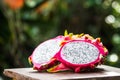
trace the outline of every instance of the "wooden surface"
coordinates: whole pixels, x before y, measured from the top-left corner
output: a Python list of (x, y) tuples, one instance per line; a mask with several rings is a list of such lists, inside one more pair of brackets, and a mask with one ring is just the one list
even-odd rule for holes
[(95, 68), (95, 71), (89, 72), (76, 73), (70, 72), (63, 72), (55, 73), (39, 72), (38, 71), (31, 69), (33, 68), (21, 68), (9, 69), (5, 69), (3, 73), (5, 73), (3, 74), (11, 78), (13, 78), (19, 80), (120, 80), (120, 70), (119, 68), (109, 67), (111, 66), (100, 65), (102, 66), (98, 66), (96, 70)]

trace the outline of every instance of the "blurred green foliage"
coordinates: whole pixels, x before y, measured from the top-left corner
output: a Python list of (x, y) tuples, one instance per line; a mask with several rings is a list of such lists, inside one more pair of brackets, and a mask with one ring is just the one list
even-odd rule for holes
[[(3, 69), (7, 68), (24, 67), (29, 67), (29, 65), (27, 59), (37, 45), (45, 40), (52, 38), (58, 35), (62, 35), (65, 29), (66, 29), (70, 32), (77, 33), (87, 33), (95, 37), (101, 37), (102, 41), (109, 51), (109, 54), (106, 60), (105, 64), (113, 66), (120, 67), (120, 15), (120, 1), (118, 0), (23, 0), (23, 6), (18, 9), (14, 9), (4, 2), (4, 0), (1, 0), (0, 3), (0, 54), (1, 52), (0, 61), (0, 72), (3, 72)], [(112, 56), (112, 54), (116, 55), (116, 57)], [(18, 2), (15, 3), (18, 4)]]

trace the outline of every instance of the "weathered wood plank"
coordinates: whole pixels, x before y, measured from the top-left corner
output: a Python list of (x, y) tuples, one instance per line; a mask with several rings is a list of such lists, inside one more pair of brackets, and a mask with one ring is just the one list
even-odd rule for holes
[(43, 72), (39, 72), (35, 70), (34, 70), (31, 68), (23, 68), (9, 69), (5, 69), (3, 73), (7, 76), (13, 78), (17, 79), (18, 80), (120, 80), (120, 70), (119, 68), (109, 67), (111, 66), (100, 65), (102, 66), (98, 66), (98, 67), (95, 71), (91, 72), (78, 73), (68, 72), (51, 73)]

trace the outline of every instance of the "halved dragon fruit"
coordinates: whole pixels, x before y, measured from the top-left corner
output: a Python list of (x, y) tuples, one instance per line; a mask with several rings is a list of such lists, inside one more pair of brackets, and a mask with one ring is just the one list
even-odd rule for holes
[(69, 33), (69, 35), (66, 30), (64, 36), (59, 36), (55, 38), (48, 40), (42, 43), (37, 47), (29, 58), (29, 62), (30, 60), (33, 64), (33, 68), (39, 71), (47, 70), (49, 72), (56, 72), (70, 70), (74, 70), (75, 72), (79, 72), (85, 70), (94, 69), (98, 64), (102, 64), (104, 61), (104, 60), (108, 53), (108, 51), (103, 45), (99, 38), (94, 39), (93, 37), (87, 34), (81, 34), (73, 35), (73, 33)]
[[(29, 61), (33, 63), (33, 68), (39, 71), (45, 70), (46, 69), (53, 65), (55, 64), (53, 63), (57, 62), (53, 60), (55, 59), (51, 59), (60, 49), (60, 41), (65, 37), (63, 36), (58, 36), (58, 37), (48, 40), (42, 43), (34, 50), (32, 54), (29, 58)], [(49, 64), (51, 65), (46, 65)]]
[(94, 69), (98, 64), (102, 64), (104, 61), (105, 56), (108, 54), (108, 50), (103, 46), (102, 42), (100, 42), (100, 38), (97, 38), (95, 39), (90, 36), (85, 34), (85, 35), (81, 37), (76, 39), (76, 40), (74, 39), (70, 41), (70, 39), (67, 43), (67, 40), (65, 44), (65, 41), (61, 48), (59, 52), (54, 56), (54, 62), (55, 60), (60, 62), (60, 64), (55, 66), (56, 67), (52, 67), (46, 71), (51, 72), (55, 72), (67, 70), (71, 70), (71, 69), (75, 71), (75, 72), (79, 72), (83, 70)]

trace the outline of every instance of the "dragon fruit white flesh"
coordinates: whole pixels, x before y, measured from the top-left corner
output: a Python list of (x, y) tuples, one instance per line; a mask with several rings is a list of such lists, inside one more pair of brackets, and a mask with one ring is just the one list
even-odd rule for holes
[(71, 63), (76, 64), (83, 64), (81, 65), (86, 64), (87, 64), (96, 60), (97, 58), (98, 60), (98, 56), (101, 54), (99, 54), (100, 52), (98, 48), (94, 45), (91, 44), (87, 42), (79, 41), (73, 41), (71, 42), (70, 42), (63, 46), (62, 50), (61, 51), (61, 57), (65, 60)]

